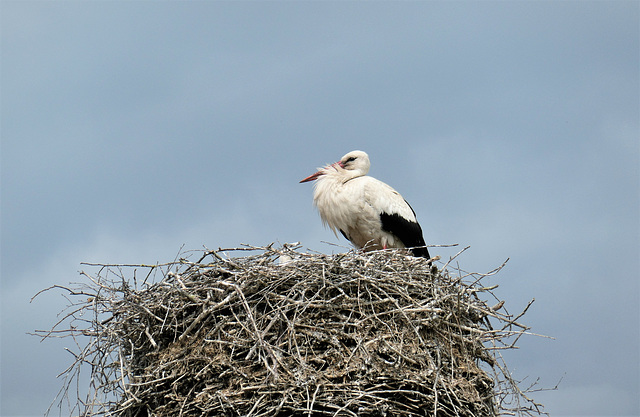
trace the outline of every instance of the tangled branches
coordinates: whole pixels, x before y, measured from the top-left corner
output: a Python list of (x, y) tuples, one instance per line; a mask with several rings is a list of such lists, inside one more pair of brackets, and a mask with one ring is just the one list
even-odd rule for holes
[[(95, 265), (97, 274), (82, 273), (88, 281), (73, 288), (61, 287), (71, 302), (62, 319), (52, 330), (38, 332), (42, 337), (69, 336), (78, 344), (74, 362), (65, 372), (67, 379), (59, 397), (69, 398), (71, 380), (80, 380), (81, 369), (88, 369), (88, 393), (71, 402), (75, 413), (85, 416), (454, 416), (540, 415), (540, 406), (526, 396), (507, 370), (499, 351), (512, 347), (529, 328), (517, 322), (526, 310), (516, 317), (503, 312), (502, 302), (491, 308), (478, 294), (493, 297), (492, 288), (481, 287), (483, 274), (452, 273), (429, 266), (424, 259), (409, 257), (394, 251), (324, 255), (297, 252), (297, 246), (234, 249), (258, 251), (257, 255), (230, 257), (223, 251), (207, 251), (196, 263), (184, 259), (164, 265)], [(141, 284), (137, 275), (140, 269), (148, 272)], [(153, 274), (161, 278), (153, 284)]]

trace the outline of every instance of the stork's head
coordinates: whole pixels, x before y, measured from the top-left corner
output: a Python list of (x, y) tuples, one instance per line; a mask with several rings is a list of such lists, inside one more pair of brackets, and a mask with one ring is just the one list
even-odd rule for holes
[(325, 175), (340, 176), (346, 181), (350, 179), (366, 175), (368, 173), (370, 166), (369, 156), (363, 151), (355, 150), (357, 151), (352, 151), (343, 156), (340, 161), (337, 162), (320, 169), (315, 173), (300, 181), (300, 183), (312, 181), (318, 179), (320, 176)]

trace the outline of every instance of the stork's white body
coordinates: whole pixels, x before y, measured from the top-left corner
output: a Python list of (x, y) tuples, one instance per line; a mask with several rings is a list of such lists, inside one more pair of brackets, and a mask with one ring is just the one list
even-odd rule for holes
[(411, 251), (418, 256), (429, 257), (414, 211), (398, 192), (388, 185), (370, 176), (366, 176), (370, 166), (368, 155), (360, 151), (353, 151), (344, 156), (341, 161), (321, 169), (301, 182), (316, 180), (314, 191), (314, 203), (318, 210), (324, 224), (329, 226), (335, 233), (339, 231), (357, 247), (366, 250), (390, 248), (421, 247)]
[(392, 234), (383, 230), (381, 225), (380, 212), (396, 213), (415, 222), (415, 216), (402, 197), (390, 186), (370, 176), (364, 176), (350, 179), (346, 181), (337, 171), (321, 176), (317, 181), (314, 191), (314, 203), (324, 224), (329, 226), (336, 234), (340, 231), (346, 234), (353, 244), (360, 248), (375, 249), (388, 248), (405, 248), (404, 244)]

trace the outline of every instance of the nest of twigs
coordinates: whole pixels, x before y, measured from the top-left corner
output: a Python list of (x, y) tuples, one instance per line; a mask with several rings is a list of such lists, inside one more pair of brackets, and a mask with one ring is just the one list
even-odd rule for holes
[(507, 315), (501, 303), (491, 307), (481, 298), (494, 298), (491, 288), (482, 287), (483, 274), (453, 273), (398, 251), (356, 252), (334, 255), (300, 253), (295, 246), (278, 247), (233, 249), (259, 251), (256, 255), (229, 257), (230, 250), (206, 251), (196, 263), (183, 259), (163, 265), (96, 265), (96, 274), (81, 272), (89, 280), (73, 288), (62, 287), (71, 303), (62, 320), (50, 331), (39, 333), (43, 337), (72, 335), (78, 346), (74, 363), (65, 371), (66, 381), (59, 397), (69, 399), (71, 380), (81, 381), (81, 369), (89, 369), (84, 394), (70, 401), (72, 413), (84, 416), (478, 416), (542, 414), (538, 404), (529, 399), (509, 375), (499, 350), (511, 347), (528, 328), (517, 322), (520, 316)]

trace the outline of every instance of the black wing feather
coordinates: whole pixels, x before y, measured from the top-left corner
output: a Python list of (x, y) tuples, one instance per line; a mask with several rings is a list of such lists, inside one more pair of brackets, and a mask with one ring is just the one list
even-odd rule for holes
[(420, 226), (417, 222), (411, 221), (403, 217), (396, 213), (391, 214), (382, 212), (380, 215), (380, 219), (382, 224), (382, 229), (396, 236), (403, 243), (405, 247), (412, 248), (410, 249), (414, 256), (430, 258), (428, 250), (425, 246), (422, 230)]

